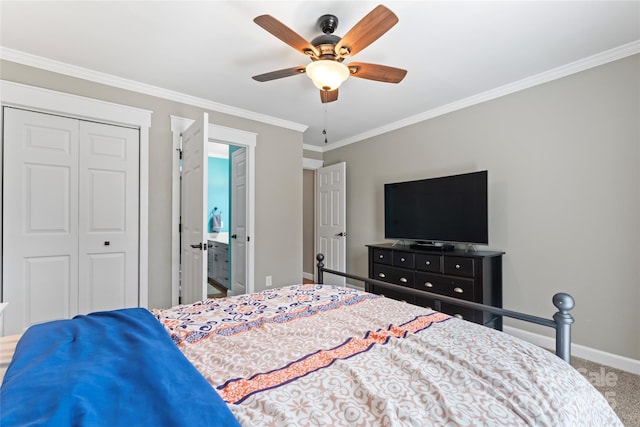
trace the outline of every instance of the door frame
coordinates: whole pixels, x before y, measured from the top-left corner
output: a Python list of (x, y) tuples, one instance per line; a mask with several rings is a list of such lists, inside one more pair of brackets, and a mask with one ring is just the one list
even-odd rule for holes
[[(139, 244), (138, 251), (139, 273), (139, 288), (138, 295), (140, 307), (148, 308), (148, 236), (149, 214), (148, 205), (149, 183), (149, 133), (152, 111), (139, 108), (37, 87), (4, 80), (0, 80), (0, 92), (2, 96), (0, 100), (0, 108), (11, 107), (26, 109), (37, 112), (60, 115), (76, 119), (94, 121), (102, 123), (135, 128), (139, 130), (139, 184), (140, 188), (139, 197)], [(0, 212), (3, 197), (2, 189), (0, 185)], [(0, 114), (0, 129), (3, 129), (2, 114)], [(3, 173), (2, 167), (4, 159), (0, 163), (0, 177)], [(2, 287), (2, 277), (0, 273), (0, 290)], [(2, 232), (0, 226), (0, 242), (2, 242)], [(0, 259), (0, 272), (3, 267)]]
[(317, 271), (316, 264), (317, 262), (315, 256), (317, 255), (316, 250), (316, 245), (318, 230), (316, 207), (317, 199), (316, 188), (317, 170), (324, 166), (324, 161), (322, 160), (307, 158), (303, 158), (303, 170), (312, 170), (314, 173), (314, 189), (312, 195), (314, 207), (312, 214), (314, 227), (312, 247), (313, 247), (313, 263), (314, 267), (312, 270), (311, 277), (307, 276), (304, 271), (304, 261), (303, 264), (303, 270), (302, 274), (304, 279), (312, 280), (317, 284)]
[[(247, 236), (251, 238), (247, 243), (247, 293), (252, 293), (254, 289), (254, 255), (255, 195), (255, 149), (257, 142), (257, 134), (255, 133), (208, 123), (208, 130), (209, 141), (230, 145), (242, 146), (247, 149), (247, 157), (248, 167), (247, 174), (248, 188), (247, 225)], [(180, 271), (180, 233), (179, 229), (180, 217), (180, 168), (179, 164), (180, 156), (180, 135), (195, 121), (191, 119), (170, 115), (171, 129), (173, 140), (173, 170), (172, 177), (173, 181), (172, 200), (172, 252), (171, 279), (172, 285), (171, 296), (172, 305), (177, 305), (179, 301)]]
[[(325, 166), (316, 170), (315, 189), (315, 228), (316, 234), (315, 238), (316, 252), (321, 252), (325, 255), (324, 265), (329, 268), (338, 271), (347, 271), (347, 223), (346, 205), (347, 201), (346, 194), (346, 162), (339, 162), (334, 164)], [(322, 185), (320, 178), (325, 169), (340, 169), (341, 173), (341, 179), (338, 185), (340, 194), (339, 204), (342, 209), (342, 213), (338, 214), (339, 220), (342, 224), (340, 232), (331, 237), (336, 237), (341, 236), (339, 240), (339, 244), (342, 250), (342, 256), (338, 257), (337, 266), (334, 252), (331, 248), (331, 244), (326, 248), (322, 250), (321, 233), (322, 226), (320, 222), (322, 216), (321, 212), (325, 210), (322, 201), (320, 189)], [(331, 284), (346, 285), (346, 278), (341, 276), (325, 273), (324, 279)], [(334, 228), (333, 223), (335, 215), (330, 213), (332, 224), (327, 228)], [(328, 209), (329, 212), (336, 212), (336, 209)], [(328, 207), (333, 208), (333, 203)]]

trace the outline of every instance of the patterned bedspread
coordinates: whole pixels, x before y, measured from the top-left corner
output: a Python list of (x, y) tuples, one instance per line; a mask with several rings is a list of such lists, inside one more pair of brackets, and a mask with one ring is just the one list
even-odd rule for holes
[(154, 311), (181, 350), (217, 391), (243, 426), (424, 426), (428, 425), (487, 426), (609, 426), (622, 425), (603, 397), (576, 371), (553, 354), (506, 334), (427, 309), (347, 288), (324, 285), (297, 285), (284, 288)]

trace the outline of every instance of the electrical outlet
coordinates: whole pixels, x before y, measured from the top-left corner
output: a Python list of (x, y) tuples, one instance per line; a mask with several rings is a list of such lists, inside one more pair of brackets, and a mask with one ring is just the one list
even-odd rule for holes
[(271, 287), (272, 285), (272, 276), (270, 275), (265, 277), (265, 283), (267, 287)]

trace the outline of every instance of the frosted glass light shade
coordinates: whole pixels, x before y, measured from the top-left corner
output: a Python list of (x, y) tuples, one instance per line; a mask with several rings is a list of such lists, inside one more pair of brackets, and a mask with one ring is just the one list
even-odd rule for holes
[(348, 77), (350, 73), (349, 68), (345, 65), (339, 62), (331, 60), (319, 60), (313, 62), (306, 66), (306, 73), (311, 79), (316, 87), (321, 90), (325, 90), (329, 91), (337, 89)]

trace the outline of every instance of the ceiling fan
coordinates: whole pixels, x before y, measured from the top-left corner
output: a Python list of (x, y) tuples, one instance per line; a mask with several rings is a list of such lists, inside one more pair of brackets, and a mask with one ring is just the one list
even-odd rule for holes
[(338, 24), (337, 17), (329, 14), (321, 16), (316, 22), (323, 34), (309, 42), (281, 22), (269, 15), (262, 15), (255, 18), (254, 22), (267, 31), (298, 51), (310, 57), (312, 62), (306, 66), (293, 67), (253, 76), (256, 81), (263, 82), (306, 73), (320, 91), (322, 104), (338, 100), (338, 89), (341, 83), (351, 76), (388, 83), (398, 83), (406, 76), (407, 70), (382, 65), (357, 62), (343, 63), (346, 58), (352, 57), (375, 41), (398, 22), (397, 16), (383, 5), (379, 5), (363, 18), (341, 38), (333, 34)]

